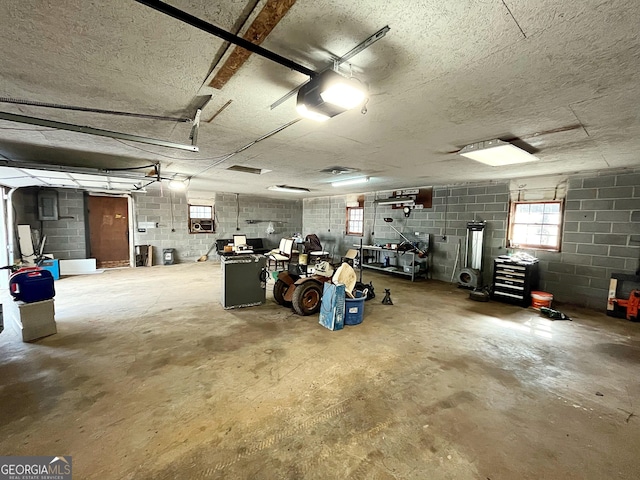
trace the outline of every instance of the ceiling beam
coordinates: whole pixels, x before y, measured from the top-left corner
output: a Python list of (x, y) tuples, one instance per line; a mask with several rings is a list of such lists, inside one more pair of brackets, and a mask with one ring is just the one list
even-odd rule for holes
[(174, 18), (201, 30), (237, 45), (277, 63), (311, 77), (315, 76), (316, 72), (300, 64), (273, 52), (265, 49), (253, 43), (233, 34), (205, 21), (158, 0), (134, 0), (137, 2)]
[[(267, 0), (267, 3), (256, 17), (243, 36), (244, 39), (256, 45), (260, 45), (267, 37), (292, 6), (296, 0)], [(209, 85), (214, 88), (221, 89), (241, 67), (250, 56), (251, 52), (243, 48), (236, 46), (223, 65), (214, 76)]]

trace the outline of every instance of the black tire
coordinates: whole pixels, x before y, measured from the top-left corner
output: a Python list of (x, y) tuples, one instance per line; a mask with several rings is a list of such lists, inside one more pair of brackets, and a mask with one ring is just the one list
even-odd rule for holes
[(322, 285), (314, 281), (308, 281), (296, 287), (292, 299), (292, 305), (293, 309), (298, 315), (305, 316), (316, 314), (320, 310), (322, 295)]
[(280, 305), (287, 307), (291, 307), (291, 302), (285, 301), (284, 296), (289, 287), (289, 285), (282, 280), (278, 279), (275, 284), (273, 290), (273, 296), (275, 301)]

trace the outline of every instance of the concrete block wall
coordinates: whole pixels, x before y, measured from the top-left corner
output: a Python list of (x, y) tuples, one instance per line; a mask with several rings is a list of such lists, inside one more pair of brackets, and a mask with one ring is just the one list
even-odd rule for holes
[[(266, 248), (276, 248), (281, 237), (290, 236), (302, 228), (302, 203), (298, 200), (283, 200), (253, 196), (222, 193), (215, 194), (215, 220), (216, 232), (211, 234), (193, 234), (188, 232), (188, 201), (185, 194), (167, 190), (149, 190), (146, 194), (134, 193), (135, 216), (136, 228), (139, 222), (153, 222), (158, 224), (157, 228), (148, 229), (143, 233), (134, 231), (134, 241), (136, 245), (152, 245), (154, 249), (154, 264), (162, 264), (162, 250), (166, 248), (176, 248), (176, 261), (181, 262), (194, 261), (206, 253), (210, 246), (219, 238), (231, 238), (236, 233), (244, 234), (249, 238), (262, 237)], [(267, 234), (268, 222), (272, 222), (275, 230), (273, 234)], [(213, 250), (209, 258), (214, 260), (218, 257)]]
[[(278, 199), (256, 196), (238, 195), (231, 193), (216, 194), (216, 215), (217, 221), (216, 225), (218, 238), (231, 238), (235, 234), (243, 234), (250, 238), (262, 238), (265, 248), (277, 248), (282, 237), (290, 237), (295, 233), (300, 232), (302, 228), (302, 200), (294, 200)], [(274, 232), (270, 234), (266, 232), (270, 223), (274, 227)]]
[(59, 220), (55, 221), (43, 221), (43, 230), (47, 238), (45, 248), (45, 253), (52, 253), (56, 259), (80, 259), (87, 258), (87, 245), (84, 198), (84, 192), (67, 189), (58, 189), (58, 198)]
[[(354, 243), (359, 242), (360, 237), (347, 236), (345, 231), (346, 225), (346, 208), (347, 198), (344, 196), (335, 196), (331, 197), (322, 197), (303, 200), (303, 225), (301, 231), (303, 237), (312, 234), (316, 234), (320, 240), (324, 250), (332, 254), (333, 258), (339, 259)], [(365, 216), (367, 211), (365, 208)]]
[(33, 230), (42, 230), (42, 234), (47, 236), (44, 253), (51, 254), (58, 259), (77, 259), (86, 258), (86, 244), (84, 198), (84, 192), (68, 189), (57, 189), (58, 195), (58, 207), (59, 221), (38, 221), (37, 196), (39, 188), (29, 187), (16, 190), (13, 195), (13, 204), (16, 214), (16, 224), (29, 224)]
[(565, 206), (563, 237), (561, 252), (549, 252), (541, 251), (529, 252), (540, 258), (541, 288), (553, 294), (556, 300), (578, 304), (601, 310), (605, 309), (611, 273), (624, 273), (633, 274), (639, 267), (640, 245), (640, 169), (636, 171), (575, 176), (570, 178)]
[(29, 188), (18, 188), (13, 194), (12, 201), (14, 212), (15, 225), (30, 225), (32, 230), (36, 229), (40, 230), (41, 226), (38, 218), (37, 195), (38, 188), (27, 187)]
[[(161, 265), (163, 261), (162, 255), (163, 249), (172, 248), (176, 249), (174, 257), (176, 262), (186, 261), (190, 259), (195, 259), (204, 254), (215, 239), (214, 234), (188, 234), (188, 221), (187, 200), (184, 192), (177, 192), (167, 189), (148, 189), (146, 193), (133, 193), (134, 215), (134, 230), (133, 235), (134, 245), (151, 245), (153, 249), (153, 265)], [(150, 228), (143, 232), (138, 232), (138, 226), (140, 222), (151, 222), (156, 224), (157, 228)]]
[[(387, 205), (375, 205), (374, 200), (391, 197), (391, 191), (365, 194), (365, 232), (363, 237), (347, 235), (345, 230), (346, 210), (346, 197), (328, 197), (304, 200), (304, 233), (318, 233), (325, 249), (333, 252), (336, 260), (362, 238), (364, 244), (400, 243), (402, 239), (391, 225), (412, 241), (419, 241), (421, 246), (429, 245), (429, 264), (432, 278), (450, 282), (459, 242), (461, 247), (458, 269), (464, 257), (467, 221), (487, 221), (483, 264), (490, 266), (492, 257), (505, 253), (507, 212), (508, 204), (508, 185), (504, 184), (474, 185), (459, 187), (434, 187), (432, 208), (413, 211), (407, 219), (400, 210)], [(384, 217), (394, 218), (392, 223), (384, 223)], [(490, 277), (490, 268), (484, 268), (488, 281)]]
[[(564, 219), (561, 252), (522, 250), (540, 259), (540, 289), (552, 293), (557, 301), (585, 306), (603, 311), (606, 307), (609, 280), (612, 273), (633, 273), (639, 268), (640, 246), (640, 169), (610, 173), (576, 175), (569, 177)], [(493, 258), (504, 253), (516, 253), (520, 250), (506, 248), (509, 195), (507, 183), (494, 182), (483, 184), (434, 188), (433, 208), (413, 211), (406, 219), (400, 210), (395, 210), (388, 206), (374, 206), (373, 200), (390, 197), (391, 191), (365, 194), (365, 233), (362, 239), (365, 244), (397, 243), (401, 239), (389, 225), (394, 226), (410, 239), (424, 243), (428, 234), (430, 242), (430, 266), (432, 278), (445, 281), (451, 280), (459, 241), (463, 245), (458, 266), (463, 260), (467, 221), (486, 220), (483, 276), (487, 284), (491, 282)], [(362, 238), (345, 235), (346, 197), (304, 199), (304, 233), (316, 233), (329, 245), (335, 245), (335, 259)], [(394, 218), (393, 224), (383, 223), (384, 216)]]

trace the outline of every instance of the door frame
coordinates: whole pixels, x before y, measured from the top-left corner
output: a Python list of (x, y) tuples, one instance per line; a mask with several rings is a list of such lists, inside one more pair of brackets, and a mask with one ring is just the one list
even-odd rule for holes
[(114, 197), (121, 198), (127, 198), (128, 221), (129, 267), (135, 267), (135, 238), (134, 233), (135, 229), (134, 212), (135, 212), (133, 195), (129, 194), (113, 194), (98, 192), (84, 191), (84, 207), (85, 229), (85, 240), (87, 257), (91, 259), (90, 228), (89, 223), (88, 196)]

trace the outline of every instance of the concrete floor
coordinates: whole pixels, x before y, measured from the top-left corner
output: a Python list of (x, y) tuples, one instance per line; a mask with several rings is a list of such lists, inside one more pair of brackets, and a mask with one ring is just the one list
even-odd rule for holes
[[(575, 320), (550, 322), (531, 310), (494, 302), (480, 303), (469, 300), (466, 291), (435, 281), (410, 282), (406, 279), (365, 272), (365, 281), (373, 280), (378, 298), (365, 303), (365, 321), (333, 333), (317, 325), (317, 317), (299, 317), (272, 302), (270, 283), (266, 306), (224, 311), (220, 306), (220, 265), (209, 262), (111, 271), (99, 275), (70, 277), (57, 282), (56, 313), (59, 334), (25, 345), (8, 325), (0, 340), (0, 452), (4, 455), (72, 455), (76, 479), (483, 479), (637, 479), (640, 471), (640, 333), (640, 325), (581, 309), (564, 308)], [(391, 288), (394, 307), (380, 304), (385, 288)]]

